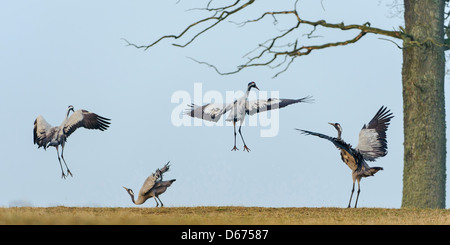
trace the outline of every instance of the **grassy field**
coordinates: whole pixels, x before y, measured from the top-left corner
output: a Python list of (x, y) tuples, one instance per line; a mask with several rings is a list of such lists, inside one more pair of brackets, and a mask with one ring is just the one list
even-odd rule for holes
[(46, 208), (34, 207), (0, 208), (0, 225), (55, 225), (59, 224), (70, 225), (145, 225), (163, 224), (172, 225), (241, 225), (317, 225), (321, 224), (338, 225), (432, 225), (450, 225), (450, 210), (402, 209), (362, 208), (355, 209), (335, 208), (275, 208), (224, 206), (215, 207), (175, 207), (153, 208), (101, 208), (79, 207), (50, 207)]

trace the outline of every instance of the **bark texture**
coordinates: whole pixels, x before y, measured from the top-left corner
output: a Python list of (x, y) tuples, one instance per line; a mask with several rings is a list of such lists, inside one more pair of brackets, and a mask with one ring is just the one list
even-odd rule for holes
[(403, 88), (404, 144), (404, 166), (402, 207), (427, 208), (445, 208), (446, 160), (445, 111), (444, 84), (445, 72), (444, 39), (444, 0), (405, 0), (405, 29), (411, 38), (404, 39), (402, 80)]

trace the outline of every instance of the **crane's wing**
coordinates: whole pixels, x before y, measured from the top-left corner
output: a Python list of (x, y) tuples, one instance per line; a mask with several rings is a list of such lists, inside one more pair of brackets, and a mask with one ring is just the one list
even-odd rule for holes
[(164, 187), (168, 187), (172, 185), (171, 184), (175, 181), (177, 180), (175, 179), (171, 179), (173, 180), (163, 181), (157, 181), (154, 186), (154, 188)]
[(170, 163), (170, 161), (167, 163), (165, 164), (163, 168), (161, 168), (160, 172), (161, 170), (161, 174), (167, 172), (168, 171), (170, 167), (169, 163)]
[(297, 103), (303, 102), (308, 103), (312, 102), (313, 100), (311, 96), (309, 96), (299, 99), (286, 99), (270, 98), (266, 100), (264, 99), (249, 101), (246, 105), (247, 114), (252, 115), (256, 114), (257, 113), (270, 110), (282, 108), (292, 104)]
[(233, 103), (226, 104), (218, 103), (210, 103), (202, 106), (198, 106), (194, 104), (189, 105), (191, 109), (187, 109), (184, 114), (205, 120), (216, 122), (220, 119), (220, 117), (232, 108), (233, 104)]
[(148, 176), (144, 183), (139, 192), (139, 195), (146, 195), (146, 193), (150, 191), (155, 185), (156, 182), (158, 178), (158, 176), (157, 176), (153, 173), (152, 175)]
[(63, 130), (67, 137), (71, 135), (77, 128), (83, 127), (89, 129), (98, 129), (102, 131), (106, 130), (109, 126), (110, 123), (108, 118), (102, 117), (94, 113), (92, 113), (86, 110), (77, 110), (71, 115), (65, 123)]
[(361, 160), (361, 154), (354, 150), (351, 145), (345, 142), (341, 139), (314, 132), (299, 129), (295, 129), (306, 135), (311, 135), (326, 139), (333, 143), (337, 148), (345, 151), (345, 153), (341, 152), (341, 156), (342, 160), (343, 161), (353, 170), (360, 170), (361, 168), (362, 161)]
[(354, 151), (351, 146), (351, 145), (347, 143), (340, 139), (333, 137), (328, 136), (323, 134), (318, 133), (305, 130), (297, 129), (295, 129), (306, 135), (311, 135), (316, 136), (321, 138), (326, 139), (333, 143), (337, 148), (342, 149), (349, 153), (350, 154), (354, 153)]
[(364, 125), (359, 134), (358, 144), (356, 148), (363, 156), (365, 160), (374, 161), (378, 158), (387, 155), (387, 147), (386, 132), (389, 125), (390, 120), (394, 117), (386, 107), (382, 106), (368, 124), (369, 125)]
[(35, 120), (34, 122), (33, 137), (34, 144), (38, 144), (38, 148), (43, 147), (46, 149), (48, 144), (51, 140), (53, 136), (56, 132), (56, 128), (51, 126), (40, 114)]
[(163, 179), (162, 175), (166, 172), (169, 171), (170, 165), (169, 166), (170, 160), (169, 162), (165, 164), (163, 168), (159, 169), (159, 168), (155, 171), (155, 175), (161, 180)]

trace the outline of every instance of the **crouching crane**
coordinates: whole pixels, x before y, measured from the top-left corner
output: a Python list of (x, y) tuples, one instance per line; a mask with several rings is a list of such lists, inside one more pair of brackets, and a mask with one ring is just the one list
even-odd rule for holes
[(387, 146), (386, 133), (390, 120), (394, 117), (386, 107), (382, 106), (368, 124), (369, 125), (364, 125), (359, 134), (358, 145), (354, 148), (343, 140), (341, 139), (342, 129), (341, 125), (338, 123), (328, 123), (335, 127), (338, 132), (338, 136), (336, 138), (314, 132), (298, 129), (296, 129), (307, 135), (313, 135), (331, 141), (340, 151), (341, 159), (352, 171), (353, 184), (350, 198), (348, 208), (350, 208), (351, 202), (355, 187), (355, 181), (358, 181), (358, 190), (354, 208), (356, 208), (360, 192), (360, 181), (362, 177), (372, 176), (380, 170), (384, 169), (381, 167), (370, 167), (366, 161), (374, 161), (378, 158), (387, 155)]
[(158, 199), (162, 207), (164, 206), (162, 202), (159, 198), (159, 195), (163, 194), (172, 184), (177, 179), (172, 179), (167, 181), (163, 181), (162, 178), (163, 174), (168, 171), (170, 166), (168, 162), (164, 167), (155, 171), (152, 175), (148, 176), (140, 190), (137, 197), (137, 200), (135, 200), (134, 192), (130, 189), (122, 186), (127, 192), (131, 197), (132, 202), (137, 205), (143, 204), (146, 200), (152, 197), (154, 198), (156, 203), (156, 207), (160, 206), (157, 200)]
[(246, 93), (241, 97), (231, 103), (226, 104), (218, 103), (211, 103), (199, 106), (193, 104), (189, 106), (192, 107), (186, 111), (185, 114), (194, 117), (209, 121), (216, 122), (221, 118), (221, 116), (230, 111), (226, 121), (232, 121), (234, 129), (234, 146), (231, 151), (239, 150), (236, 146), (236, 123), (240, 121), (239, 130), (238, 130), (244, 145), (244, 151), (250, 151), (245, 142), (241, 132), (241, 127), (244, 121), (246, 114), (251, 115), (261, 112), (282, 108), (295, 103), (306, 102), (311, 102), (313, 98), (309, 96), (298, 99), (283, 99), (273, 98), (248, 101), (248, 96), (251, 89), (254, 88), (259, 90), (255, 82), (249, 82)]
[[(62, 173), (62, 179), (69, 175), (73, 177), (73, 176), (68, 167), (64, 158), (64, 147), (68, 137), (77, 129), (81, 127), (89, 129), (97, 129), (103, 131), (107, 129), (110, 123), (108, 118), (102, 117), (86, 110), (80, 110), (74, 111), (74, 106), (68, 106), (66, 117), (60, 126), (53, 127), (40, 115), (34, 120), (33, 138), (34, 144), (38, 144), (38, 148), (42, 147), (46, 150), (47, 147), (52, 146), (56, 148), (59, 161)], [(67, 170), (67, 176), (64, 172), (61, 162), (61, 158), (63, 159)], [(61, 145), (61, 156), (60, 158), (58, 146)], [(74, 113), (69, 117), (71, 111)]]

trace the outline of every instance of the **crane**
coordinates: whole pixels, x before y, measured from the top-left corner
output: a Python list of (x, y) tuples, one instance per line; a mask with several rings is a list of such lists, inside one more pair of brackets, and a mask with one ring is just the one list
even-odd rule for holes
[[(59, 161), (62, 173), (62, 178), (66, 178), (68, 175), (73, 176), (67, 165), (63, 155), (65, 143), (70, 135), (77, 129), (81, 127), (89, 129), (97, 129), (103, 131), (107, 129), (110, 123), (108, 118), (102, 117), (94, 113), (82, 109), (75, 111), (73, 106), (69, 104), (67, 111), (66, 117), (60, 126), (52, 126), (40, 115), (34, 120), (33, 138), (34, 144), (38, 144), (38, 148), (42, 147), (46, 150), (47, 147), (52, 146), (56, 148)], [(62, 157), (67, 170), (67, 175), (64, 172), (61, 162)], [(60, 156), (58, 146), (61, 146), (61, 158)], [(69, 117), (70, 112), (74, 113)]]
[(341, 159), (352, 171), (353, 184), (350, 198), (348, 208), (350, 208), (351, 202), (355, 187), (355, 181), (358, 181), (358, 190), (354, 208), (356, 208), (360, 192), (360, 182), (362, 177), (367, 177), (372, 176), (380, 170), (384, 169), (381, 167), (370, 167), (366, 161), (374, 161), (378, 158), (387, 155), (387, 145), (386, 132), (391, 120), (394, 116), (386, 107), (382, 106), (368, 124), (363, 126), (359, 134), (358, 143), (355, 149), (349, 144), (342, 140), (341, 136), (342, 132), (342, 126), (338, 123), (328, 123), (333, 126), (334, 126), (338, 133), (338, 137), (331, 137), (323, 134), (299, 129), (303, 134), (316, 136), (331, 141), (340, 151)]
[(163, 194), (172, 184), (177, 179), (173, 179), (166, 181), (162, 181), (162, 175), (169, 170), (170, 165), (169, 164), (170, 160), (163, 168), (157, 170), (149, 176), (147, 178), (141, 188), (138, 194), (137, 201), (134, 197), (134, 192), (130, 189), (122, 186), (127, 192), (131, 197), (132, 202), (137, 205), (143, 204), (146, 200), (152, 197), (154, 198), (156, 203), (156, 207), (160, 206), (157, 200), (158, 199), (162, 207), (164, 206), (162, 202), (159, 198), (159, 195)]
[(186, 109), (185, 114), (194, 117), (209, 121), (216, 122), (220, 119), (223, 114), (230, 112), (226, 120), (227, 121), (232, 121), (234, 129), (234, 146), (231, 151), (239, 150), (236, 146), (236, 124), (239, 120), (240, 123), (238, 131), (244, 145), (244, 151), (250, 151), (245, 142), (241, 132), (241, 127), (244, 121), (246, 114), (253, 115), (257, 113), (271, 110), (285, 107), (292, 104), (302, 102), (311, 102), (313, 97), (309, 96), (298, 99), (285, 99), (271, 98), (248, 101), (248, 97), (249, 93), (252, 88), (259, 89), (253, 81), (249, 83), (245, 94), (233, 102), (227, 104), (219, 103), (211, 103), (200, 106), (193, 104), (190, 105), (190, 109)]

